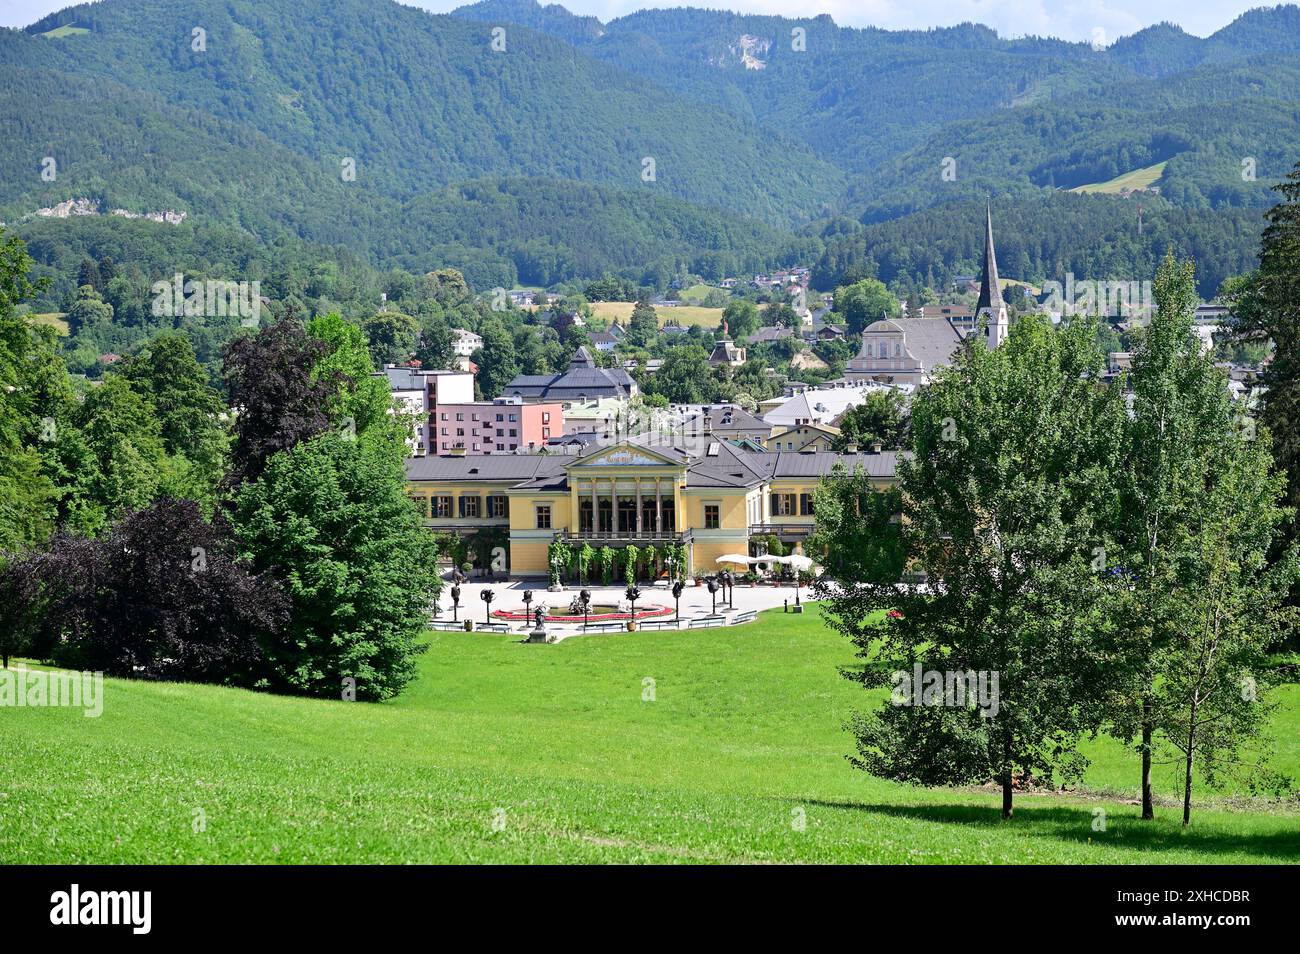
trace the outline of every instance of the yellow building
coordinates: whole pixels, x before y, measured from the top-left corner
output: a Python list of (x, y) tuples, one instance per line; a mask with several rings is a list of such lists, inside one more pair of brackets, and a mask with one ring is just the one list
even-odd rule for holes
[(836, 438), (840, 436), (842, 430), (831, 425), (807, 423), (789, 427), (775, 427), (763, 443), (768, 451), (790, 451), (801, 452), (806, 451), (829, 452)]
[(753, 453), (724, 441), (682, 442), (686, 447), (636, 437), (596, 445), (580, 454), (507, 454), (415, 457), (407, 460), (408, 492), (421, 509), (427, 526), (438, 531), (501, 538), (506, 552), (508, 572), (513, 576), (546, 577), (548, 544), (558, 538), (598, 547), (655, 546), (660, 553), (671, 543), (685, 548), (689, 572), (709, 573), (717, 569), (716, 558), (727, 553), (756, 553), (772, 533), (788, 545), (800, 545), (813, 529), (812, 494), (821, 478), (839, 461), (851, 470), (860, 466), (883, 486), (895, 480), (896, 454), (887, 452), (842, 455), (810, 451)]

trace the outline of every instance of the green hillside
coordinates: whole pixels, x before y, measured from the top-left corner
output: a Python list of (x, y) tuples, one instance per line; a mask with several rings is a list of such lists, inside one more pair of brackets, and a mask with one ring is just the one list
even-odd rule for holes
[(1167, 160), (1122, 174), (1105, 182), (1077, 186), (1069, 191), (1083, 193), (1119, 194), (1132, 191), (1148, 189), (1160, 179), (1167, 164)]
[[(1171, 169), (1187, 204), (1266, 204), (1263, 172), (1249, 188), (1242, 188), (1238, 169), (1225, 168), (1232, 181), (1220, 183), (1218, 158), (1255, 156), (1261, 169), (1287, 168), (1300, 143), (1293, 112), (1300, 101), (1300, 9), (1294, 5), (1251, 11), (1204, 40), (1165, 24), (1142, 31), (1103, 50), (1050, 38), (1002, 38), (987, 27), (969, 24), (923, 31), (840, 28), (828, 15), (804, 20), (693, 9), (644, 10), (610, 21), (598, 35), (529, 0), (488, 0), (455, 11), (455, 15), (487, 23), (525, 22), (571, 40), (582, 52), (671, 87), (675, 92), (802, 138), (823, 156), (861, 179), (840, 208), (868, 212), (879, 219), (946, 201), (953, 195), (1045, 186), (1067, 187), (1101, 180), (1169, 156), (1160, 144), (1177, 136), (1182, 150), (1196, 154), (1195, 167)], [(940, 161), (949, 155), (959, 160), (956, 186), (939, 179)], [(1241, 111), (1238, 106), (1273, 102), (1281, 109)], [(803, 49), (795, 49), (794, 30), (803, 30)], [(1139, 164), (1143, 150), (1162, 153)]]
[[(711, 279), (818, 261), (818, 288), (831, 288), (854, 262), (883, 278), (935, 284), (972, 267), (978, 233), (937, 232), (929, 223), (960, 227), (987, 196), (1026, 212), (998, 225), (1010, 276), (1036, 282), (1085, 266), (1140, 280), (1171, 242), (1199, 261), (1203, 294), (1254, 259), (1260, 210), (1274, 198), (1269, 189), (1300, 155), (1300, 12), (1294, 6), (1251, 12), (1204, 41), (1168, 27), (1142, 31), (1104, 51), (1051, 39), (1005, 39), (975, 24), (921, 32), (841, 28), (828, 17), (796, 20), (689, 9), (643, 11), (606, 23), (526, 0), (491, 0), (440, 18), (389, 1), (106, 0), (61, 11), (22, 31), (0, 32), (0, 121), (11, 134), (0, 141), (0, 220), (30, 234), (32, 212), (76, 197), (139, 214), (175, 209), (197, 228), (240, 231), (262, 241), (343, 247), (378, 268), (460, 268), (475, 287), (545, 285), (613, 273), (662, 290), (671, 277), (691, 273)], [(1088, 212), (1088, 229), (1071, 233), (1054, 220), (1057, 194), (1163, 164), (1159, 203), (1149, 202), (1148, 221), (1169, 223), (1130, 237), (1115, 232), (1135, 211), (1116, 205), (1108, 231)], [(1078, 234), (1119, 242), (1105, 247), (1066, 247)], [(491, 50), (492, 28), (506, 25), (506, 51)], [(42, 178), (45, 157), (57, 160), (57, 178)], [(787, 42), (794, 29), (805, 30), (802, 51)], [(193, 50), (195, 24), (203, 24), (203, 50)]]
[[(333, 190), (345, 177), (345, 160), (355, 161), (355, 183), (373, 185), (392, 197), (406, 200), (457, 181), (495, 175), (578, 180), (721, 207), (771, 222), (792, 223), (814, 216), (843, 186), (842, 174), (796, 142), (738, 119), (679, 99), (616, 67), (573, 55), (570, 44), (520, 27), (510, 29), (504, 51), (493, 51), (489, 29), (392, 3), (355, 0), (267, 0), (229, 3), (218, 0), (111, 0), (62, 10), (21, 33), (0, 35), (0, 68), (19, 63), (99, 81), (107, 79), (192, 113), (190, 122), (201, 129), (226, 120), (291, 150), (313, 169), (312, 185)], [(69, 43), (52, 43), (37, 35), (72, 22), (91, 31)], [(647, 156), (656, 162), (653, 182), (642, 176)], [(240, 163), (242, 175), (263, 173)], [(220, 154), (210, 164), (226, 165)]]
[[(6, 712), (7, 775), (0, 792), (17, 810), (0, 814), (0, 855), (19, 863), (613, 862), (1164, 863), (1295, 863), (1295, 812), (1246, 801), (1197, 811), (1193, 828), (1182, 832), (1171, 770), (1157, 775), (1158, 821), (1142, 824), (1127, 797), (1137, 777), (1136, 760), (1109, 742), (1089, 748), (1096, 761), (1086, 791), (1018, 797), (1014, 823), (1000, 822), (996, 795), (980, 790), (926, 790), (876, 780), (852, 770), (844, 758), (853, 745), (841, 722), (869, 699), (835, 671), (853, 661), (850, 644), (823, 627), (816, 611), (799, 618), (770, 614), (752, 626), (697, 633), (644, 633), (576, 638), (555, 646), (521, 646), (516, 636), (434, 634), (417, 682), (393, 704), (322, 702), (195, 685), (109, 681), (98, 720), (67, 709), (13, 709)], [(1296, 769), (1300, 694), (1287, 687), (1278, 767)], [(1105, 832), (1092, 830), (1096, 808), (1108, 812)]]
[[(1048, 280), (1064, 282), (1070, 272), (1078, 279), (1147, 280), (1152, 277), (1166, 248), (1195, 259), (1198, 290), (1207, 299), (1214, 296), (1223, 280), (1255, 267), (1258, 235), (1263, 222), (1260, 210), (1249, 208), (1185, 208), (1169, 202), (1164, 196), (1144, 192), (1140, 202), (1115, 195), (1050, 191), (1011, 197), (995, 196), (992, 203), (1000, 275), (1038, 285)], [(831, 289), (846, 272), (872, 272), (885, 281), (940, 287), (952, 276), (978, 274), (983, 240), (982, 225), (985, 205), (982, 199), (932, 206), (897, 219), (864, 225), (840, 219), (829, 223), (820, 235), (823, 249), (814, 266), (813, 281), (818, 289)], [(1138, 223), (1138, 204), (1142, 204), (1142, 229)]]

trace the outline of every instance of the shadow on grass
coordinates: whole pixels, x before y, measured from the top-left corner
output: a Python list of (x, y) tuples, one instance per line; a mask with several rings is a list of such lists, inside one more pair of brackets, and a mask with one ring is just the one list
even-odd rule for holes
[(1096, 807), (1106, 809), (1106, 832), (1093, 831), (1093, 811), (1087, 806), (1045, 806), (1029, 802), (1016, 805), (1014, 819), (1004, 823), (998, 806), (869, 804), (829, 800), (811, 800), (802, 803), (837, 810), (879, 814), (896, 818), (952, 825), (970, 826), (991, 831), (1012, 829), (1017, 834), (1055, 838), (1064, 842), (1100, 844), (1110, 848), (1138, 852), (1187, 851), (1213, 853), (1241, 853), (1282, 861), (1300, 860), (1300, 835), (1287, 817), (1245, 813), (1231, 817), (1277, 820), (1279, 830), (1263, 833), (1225, 831), (1220, 817), (1198, 829), (1195, 808), (1190, 829), (1181, 828), (1181, 809), (1158, 810), (1156, 820), (1144, 822), (1137, 815), (1136, 807), (1099, 803)]

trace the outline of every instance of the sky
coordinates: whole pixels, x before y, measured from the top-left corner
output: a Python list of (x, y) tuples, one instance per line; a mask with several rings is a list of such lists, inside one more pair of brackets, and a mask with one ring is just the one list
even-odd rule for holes
[[(732, 9), (754, 13), (806, 16), (828, 13), (842, 26), (874, 26), (889, 29), (912, 29), (951, 25), (967, 21), (986, 24), (1005, 36), (1037, 35), (1106, 44), (1158, 22), (1169, 21), (1198, 36), (1206, 36), (1230, 22), (1247, 9), (1263, 5), (1263, 0), (674, 0), (659, 2), (643, 0), (565, 0), (560, 4), (576, 13), (595, 15), (605, 22), (640, 8), (659, 6), (691, 6)], [(65, 0), (0, 0), (0, 26), (21, 27), (70, 4)], [(435, 12), (448, 12), (467, 0), (404, 0)]]

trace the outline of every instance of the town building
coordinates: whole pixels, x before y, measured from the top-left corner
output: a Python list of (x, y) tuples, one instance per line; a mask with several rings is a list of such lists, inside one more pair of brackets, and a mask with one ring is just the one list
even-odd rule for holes
[(476, 333), (465, 329), (452, 329), (453, 341), (452, 345), (454, 354), (460, 357), (468, 358), (483, 346), (483, 338)]
[(728, 337), (722, 337), (717, 340), (708, 360), (710, 365), (715, 366), (726, 365), (737, 367), (744, 364), (746, 357), (746, 349), (735, 345)]
[(819, 425), (835, 425), (849, 408), (863, 403), (872, 391), (883, 389), (879, 384), (851, 384), (850, 385), (819, 388), (805, 388), (764, 413), (763, 420), (773, 429), (796, 427), (812, 424)]
[(431, 439), (439, 454), (460, 453), (470, 454), (511, 453), (521, 449), (538, 450), (552, 438), (563, 434), (565, 425), (563, 405), (556, 403), (524, 403), (521, 399), (499, 398), (491, 402), (439, 403), (431, 418)]
[(773, 428), (771, 434), (762, 442), (765, 449), (772, 451), (803, 452), (830, 452), (834, 443), (841, 433), (840, 428), (825, 424), (805, 424), (797, 426)]
[(623, 340), (625, 333), (624, 328), (615, 320), (606, 330), (591, 332), (588, 337), (593, 347), (600, 352), (612, 352)]
[(786, 326), (764, 326), (757, 329), (745, 338), (750, 345), (775, 343), (780, 340), (793, 337), (795, 330)]
[(565, 434), (583, 434), (587, 433), (604, 434), (612, 433), (617, 423), (626, 416), (630, 401), (624, 398), (612, 397), (568, 404), (565, 409)]
[(518, 375), (506, 385), (504, 396), (522, 398), (525, 403), (558, 402), (564, 404), (580, 403), (603, 398), (630, 398), (638, 394), (638, 387), (634, 379), (622, 368), (601, 368), (587, 347), (578, 347), (565, 372), (551, 375)]
[(474, 376), (467, 372), (448, 370), (424, 370), (390, 365), (373, 375), (387, 380), (391, 394), (400, 409), (413, 416), (415, 423), (413, 432), (408, 444), (413, 454), (420, 455), (437, 452), (436, 440), (431, 429), (438, 403), (468, 403), (474, 400)]
[(674, 405), (666, 415), (657, 411), (655, 424), (659, 433), (669, 433), (676, 437), (694, 438), (711, 436), (716, 438), (735, 442), (747, 438), (761, 441), (771, 431), (771, 426), (761, 418), (734, 404), (717, 404), (713, 405)]
[[(986, 228), (979, 296), (973, 320), (967, 310), (949, 306), (926, 306), (919, 318), (883, 318), (864, 328), (859, 353), (847, 363), (844, 376), (847, 381), (918, 386), (928, 383), (936, 369), (948, 365), (962, 343), (979, 337), (991, 348), (997, 348), (1009, 334), (1008, 312), (1000, 287), (991, 222), (991, 210), (986, 209)], [(952, 308), (952, 313), (946, 316), (925, 317), (928, 308)]]
[(812, 497), (819, 481), (837, 464), (863, 471), (882, 488), (895, 482), (897, 462), (894, 451), (846, 455), (822, 453), (752, 453), (721, 440), (667, 441), (648, 436), (597, 443), (580, 453), (412, 457), (406, 463), (408, 490), (431, 530), (468, 535), (487, 534), (506, 548), (509, 574), (518, 577), (545, 577), (548, 572), (548, 546), (558, 538), (573, 545), (614, 548), (683, 545), (689, 572), (706, 573), (717, 570), (717, 558), (728, 553), (759, 553), (769, 534), (798, 549), (814, 529)]
[(875, 321), (864, 329), (858, 354), (846, 364), (844, 376), (847, 381), (920, 386), (928, 382), (935, 369), (946, 366), (966, 336), (948, 319), (932, 318), (894, 318)]

